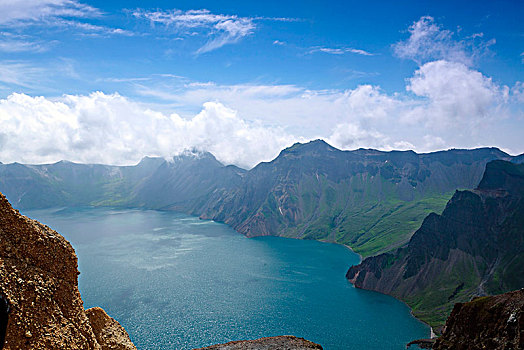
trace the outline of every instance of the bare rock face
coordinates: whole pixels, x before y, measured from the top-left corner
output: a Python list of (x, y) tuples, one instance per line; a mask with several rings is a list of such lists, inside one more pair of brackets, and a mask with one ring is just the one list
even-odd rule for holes
[(7, 320), (4, 349), (104, 349), (99, 342), (83, 307), (83, 302), (79, 293), (77, 277), (79, 273), (75, 251), (67, 240), (55, 231), (37, 221), (23, 216), (13, 209), (3, 194), (0, 193), (0, 296), (5, 305)]
[(524, 289), (489, 297), (480, 297), (466, 303), (457, 303), (447, 321), (443, 335), (437, 339), (433, 349), (438, 350), (450, 349), (461, 350), (489, 349), (494, 350), (513, 350), (524, 349)]
[(278, 336), (276, 337), (272, 337), (262, 338), (254, 340), (236, 341), (211, 346), (200, 349), (201, 350), (285, 350), (305, 350), (312, 349), (323, 350), (322, 346), (304, 339), (305, 338), (299, 338), (292, 336)]
[(504, 161), (497, 160), (488, 163), (482, 180), (476, 190), (457, 191), (448, 203), (441, 215), (433, 213), (429, 214), (406, 246), (395, 251), (368, 258), (360, 264), (350, 268), (345, 276), (357, 287), (372, 290), (391, 295), (404, 301), (411, 307), (415, 316), (430, 324), (438, 334), (456, 303), (463, 303), (475, 296), (495, 295), (524, 287), (524, 164), (515, 164)]
[(86, 313), (97, 340), (103, 350), (132, 350), (136, 348), (129, 338), (129, 336), (125, 330), (116, 320), (112, 318), (100, 307), (96, 307), (86, 310)]

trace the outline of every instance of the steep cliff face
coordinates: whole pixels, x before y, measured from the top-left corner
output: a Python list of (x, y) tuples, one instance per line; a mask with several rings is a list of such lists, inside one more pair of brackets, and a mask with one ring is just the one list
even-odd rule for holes
[(275, 337), (270, 337), (253, 340), (235, 341), (223, 344), (214, 345), (196, 350), (272, 350), (276, 349), (297, 350), (321, 350), (324, 348), (320, 345), (301, 338), (299, 338), (292, 336), (279, 336)]
[(493, 350), (513, 350), (524, 349), (524, 289), (489, 297), (480, 297), (466, 303), (459, 303), (455, 305), (447, 321), (443, 335), (437, 339), (432, 349), (437, 350), (453, 349), (458, 350), (488, 349)]
[[(72, 247), (61, 235), (42, 224), (21, 215), (11, 207), (6, 198), (0, 193), (0, 294), (9, 309), (4, 349), (110, 349), (100, 344), (83, 306), (77, 283), (78, 272), (76, 255)], [(137, 349), (129, 342), (130, 346), (125, 349)]]
[(502, 161), (495, 161), (488, 163), (483, 179), (476, 191), (457, 191), (447, 205), (442, 215), (430, 214), (413, 236), (407, 246), (392, 252), (365, 259), (360, 265), (351, 267), (347, 274), (347, 278), (358, 287), (373, 290), (392, 295), (404, 301), (413, 308), (413, 314), (435, 327), (442, 326), (454, 303), (469, 301), (472, 296), (500, 293), (524, 287), (524, 193), (524, 166)]

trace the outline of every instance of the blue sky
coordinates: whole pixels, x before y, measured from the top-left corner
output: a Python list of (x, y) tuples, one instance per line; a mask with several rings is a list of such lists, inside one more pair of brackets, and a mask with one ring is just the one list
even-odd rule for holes
[(496, 146), (514, 154), (524, 152), (522, 137), (524, 129), (524, 3), (520, 1), (463, 1), (337, 2), (307, 1), (150, 1), (0, 0), (0, 123), (0, 160), (40, 163), (66, 159), (75, 161), (130, 164), (147, 155), (168, 156), (193, 148), (213, 152), (221, 161), (248, 167), (275, 156), (283, 146), (320, 137), (340, 148), (414, 149), (421, 152), (458, 147)]

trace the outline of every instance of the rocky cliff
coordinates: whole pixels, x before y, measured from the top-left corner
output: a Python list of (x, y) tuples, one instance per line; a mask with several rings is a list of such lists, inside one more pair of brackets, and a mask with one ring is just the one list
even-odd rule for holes
[(502, 161), (494, 161), (487, 164), (485, 173), (477, 189), (473, 191), (457, 191), (447, 205), (442, 215), (430, 214), (413, 236), (407, 246), (392, 252), (365, 259), (360, 265), (351, 267), (347, 273), (347, 277), (355, 286), (392, 295), (404, 301), (412, 308), (415, 315), (435, 327), (441, 327), (455, 303), (468, 301), (474, 296), (500, 293), (524, 287), (524, 188), (524, 166)]
[(483, 148), (472, 150), (453, 150), (423, 154), (407, 151), (382, 152), (370, 149), (343, 151), (335, 148), (320, 139), (304, 144), (298, 143), (282, 151), (278, 157), (271, 162), (259, 164), (244, 175), (240, 186), (212, 198), (197, 213), (201, 212), (201, 217), (227, 223), (239, 232), (248, 236), (273, 235), (305, 239), (313, 239), (346, 244), (363, 256), (375, 255), (404, 245), (430, 212), (440, 213), (456, 189), (473, 189), (481, 179), (486, 163), (495, 159), (513, 159), (509, 155), (495, 148)]
[(480, 297), (466, 303), (459, 303), (455, 305), (451, 314), (447, 321), (443, 335), (437, 339), (432, 349), (437, 350), (444, 350), (448, 349), (463, 350), (489, 349), (494, 350), (513, 350), (524, 349), (524, 289), (489, 297)]
[(276, 350), (280, 349), (284, 350), (321, 350), (324, 348), (320, 345), (301, 338), (299, 338), (292, 336), (278, 336), (276, 337), (270, 337), (253, 340), (236, 341), (210, 346), (196, 350)]
[(79, 273), (77, 267), (77, 257), (71, 245), (61, 235), (38, 222), (23, 216), (13, 209), (3, 194), (0, 194), (0, 286), (2, 330), (5, 334), (4, 349), (136, 349), (123, 328), (100, 309), (85, 311), (78, 288), (77, 279)]

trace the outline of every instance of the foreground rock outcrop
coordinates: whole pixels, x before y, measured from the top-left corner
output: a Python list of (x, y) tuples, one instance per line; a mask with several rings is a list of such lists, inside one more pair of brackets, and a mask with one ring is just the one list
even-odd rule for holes
[(432, 349), (436, 350), (443, 350), (447, 349), (464, 350), (486, 349), (495, 350), (513, 350), (524, 349), (524, 289), (489, 297), (480, 297), (466, 303), (457, 303), (447, 321), (443, 335), (437, 339)]
[(98, 342), (101, 346), (103, 350), (129, 350), (136, 349), (125, 330), (116, 320), (112, 318), (100, 307), (95, 307), (85, 310), (94, 333)]
[(322, 346), (304, 339), (305, 338), (299, 338), (292, 336), (278, 336), (274, 337), (270, 337), (253, 340), (236, 341), (210, 346), (198, 350), (285, 350), (305, 350), (312, 349), (323, 350)]
[(365, 259), (360, 265), (351, 267), (347, 273), (347, 278), (358, 287), (373, 290), (394, 296), (406, 302), (413, 310), (414, 315), (420, 318), (434, 327), (437, 334), (456, 302), (468, 302), (472, 297), (498, 294), (524, 287), (524, 165), (497, 160), (487, 164), (483, 179), (475, 191), (457, 191), (447, 205), (442, 215), (430, 214), (413, 236), (407, 246), (396, 251)]
[[(7, 327), (0, 330), (5, 332), (4, 349), (136, 349), (123, 328), (100, 309), (91, 310), (86, 313), (78, 288), (78, 277), (77, 258), (74, 250), (68, 241), (55, 231), (37, 221), (24, 217), (11, 207), (5, 196), (0, 193), (0, 296), (8, 312)], [(2, 319), (7, 313), (3, 312)]]

